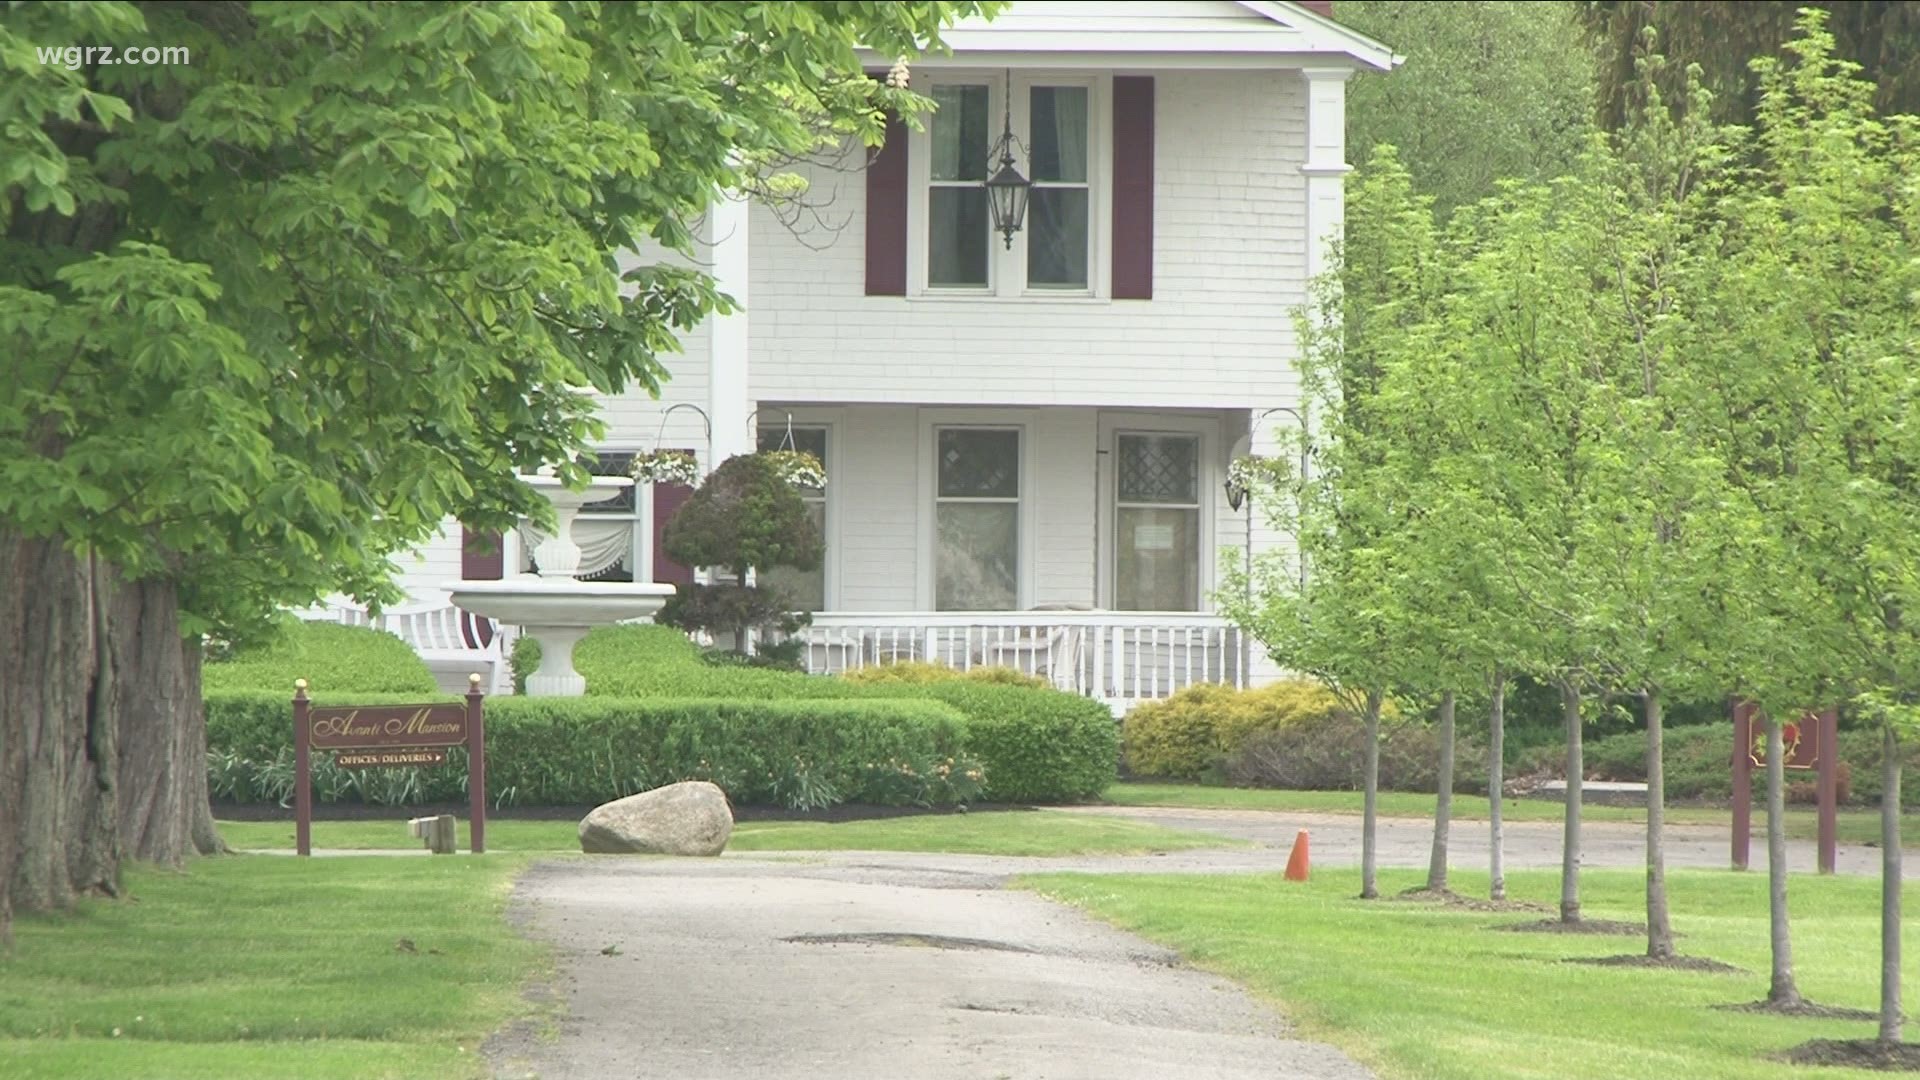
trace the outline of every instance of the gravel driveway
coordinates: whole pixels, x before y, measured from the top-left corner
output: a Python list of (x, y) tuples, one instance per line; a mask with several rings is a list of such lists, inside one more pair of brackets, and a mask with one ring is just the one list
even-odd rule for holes
[(996, 887), (1003, 868), (988, 860), (955, 870), (931, 856), (839, 853), (825, 859), (738, 855), (712, 860), (603, 857), (556, 860), (530, 868), (517, 887), (515, 906), (530, 933), (557, 946), (560, 976), (554, 990), (565, 1010), (556, 1041), (523, 1029), (496, 1036), (486, 1050), (501, 1077), (739, 1080), (1134, 1080), (1366, 1080), (1371, 1074), (1328, 1046), (1291, 1039), (1280, 1015), (1225, 980), (1182, 966), (1176, 955), (1033, 894)]

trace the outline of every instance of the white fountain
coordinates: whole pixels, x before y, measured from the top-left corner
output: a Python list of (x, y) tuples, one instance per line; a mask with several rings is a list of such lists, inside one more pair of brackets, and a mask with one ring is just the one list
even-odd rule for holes
[(581, 506), (608, 498), (635, 483), (631, 478), (596, 476), (581, 490), (569, 490), (550, 474), (520, 477), (553, 504), (557, 526), (554, 533), (534, 548), (537, 574), (512, 573), (498, 581), (461, 580), (447, 585), (453, 605), (519, 627), (541, 645), (541, 664), (525, 683), (527, 696), (582, 696), (587, 682), (572, 666), (573, 647), (591, 628), (655, 615), (676, 590), (672, 584), (579, 581), (576, 577), (582, 552), (571, 536), (574, 520)]

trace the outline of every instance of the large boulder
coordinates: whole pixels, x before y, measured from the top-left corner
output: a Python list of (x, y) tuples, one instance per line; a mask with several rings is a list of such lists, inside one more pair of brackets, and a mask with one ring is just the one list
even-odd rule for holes
[(606, 803), (594, 809), (579, 824), (582, 852), (614, 854), (662, 854), (692, 856), (718, 856), (724, 849), (732, 832), (733, 818), (725, 794), (718, 786), (706, 781), (689, 781), (672, 784)]

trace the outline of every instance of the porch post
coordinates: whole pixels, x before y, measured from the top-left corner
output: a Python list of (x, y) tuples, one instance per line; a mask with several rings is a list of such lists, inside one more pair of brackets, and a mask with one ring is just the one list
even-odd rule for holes
[(1307, 185), (1307, 268), (1309, 277), (1317, 277), (1326, 270), (1331, 247), (1342, 237), (1344, 221), (1344, 176), (1353, 169), (1345, 160), (1345, 85), (1352, 72), (1348, 69), (1308, 69), (1302, 72), (1307, 96), (1307, 154), (1301, 169)]
[(749, 202), (741, 197), (728, 196), (715, 198), (708, 215), (713, 274), (718, 290), (731, 297), (737, 308), (729, 315), (715, 316), (711, 322), (708, 415), (711, 426), (711, 468), (733, 456), (753, 452), (757, 440), (747, 428), (751, 407), (749, 383)]

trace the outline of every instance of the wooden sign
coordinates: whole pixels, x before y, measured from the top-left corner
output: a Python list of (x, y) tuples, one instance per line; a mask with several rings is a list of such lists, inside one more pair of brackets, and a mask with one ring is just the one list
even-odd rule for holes
[[(1816, 769), (1817, 831), (1817, 863), (1820, 873), (1834, 873), (1837, 859), (1837, 771), (1838, 761), (1837, 710), (1829, 709), (1820, 712), (1804, 711), (1798, 719), (1781, 724), (1784, 769)], [(1768, 719), (1756, 703), (1742, 700), (1732, 703), (1734, 735), (1733, 764), (1733, 798), (1732, 861), (1736, 870), (1749, 867), (1754, 769), (1767, 763)]]
[(394, 706), (313, 708), (309, 710), (310, 746), (315, 749), (366, 749), (384, 747), (443, 747), (464, 745), (467, 741), (467, 719), (465, 706), (453, 704), (422, 704)]
[(431, 767), (445, 764), (448, 756), (444, 748), (423, 749), (381, 750), (343, 750), (336, 753), (334, 760), (336, 766), (347, 769), (368, 768)]
[(296, 680), (294, 699), (296, 850), (301, 857), (311, 855), (312, 796), (311, 761), (313, 751), (336, 751), (335, 764), (343, 768), (414, 767), (444, 765), (448, 756), (446, 747), (463, 746), (467, 751), (472, 852), (485, 852), (485, 757), (483, 696), (479, 689), (480, 675), (471, 675), (465, 705), (435, 703), (395, 706), (347, 706), (312, 708), (304, 679)]

